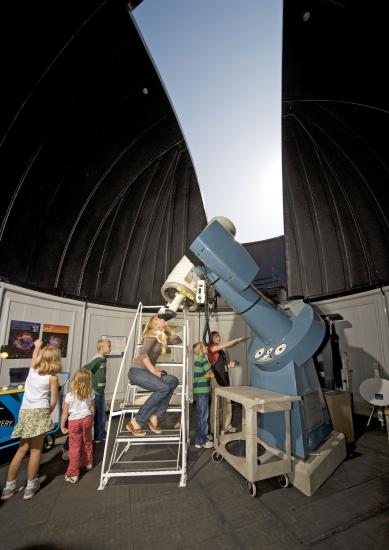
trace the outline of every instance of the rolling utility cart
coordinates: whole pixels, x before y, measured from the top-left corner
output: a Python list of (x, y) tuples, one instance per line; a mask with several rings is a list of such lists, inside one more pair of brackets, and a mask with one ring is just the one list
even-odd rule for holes
[[(19, 444), (19, 438), (12, 438), (11, 435), (18, 420), (19, 412), (22, 402), (24, 394), (24, 384), (14, 385), (0, 386), (0, 450), (14, 446)], [(60, 385), (60, 389), (57, 404), (52, 414), (53, 425), (53, 429), (47, 433), (44, 442), (43, 451), (47, 451), (53, 448), (55, 443), (55, 435), (60, 426), (60, 421), (62, 406), (62, 400), (65, 386), (70, 376), (70, 372), (62, 372), (58, 373)]]
[[(288, 476), (292, 467), (291, 444), (290, 413), (293, 401), (302, 400), (297, 396), (290, 396), (249, 386), (238, 386), (236, 387), (217, 387), (215, 393), (215, 402), (213, 423), (215, 436), (214, 441), (215, 449), (212, 454), (212, 459), (216, 464), (224, 459), (240, 473), (247, 481), (247, 486), (250, 496), (255, 497), (257, 490), (256, 482), (267, 478), (278, 477), (281, 486), (286, 487), (290, 484)], [(258, 437), (258, 414), (267, 414), (281, 411), (285, 412), (285, 451), (267, 444)], [(242, 432), (229, 434), (222, 434), (219, 420), (222, 409), (222, 399), (229, 399), (242, 405)], [(237, 456), (228, 451), (228, 444), (234, 441), (244, 441), (246, 446), (245, 451), (245, 456)], [(264, 449), (264, 453), (258, 456), (258, 443)]]

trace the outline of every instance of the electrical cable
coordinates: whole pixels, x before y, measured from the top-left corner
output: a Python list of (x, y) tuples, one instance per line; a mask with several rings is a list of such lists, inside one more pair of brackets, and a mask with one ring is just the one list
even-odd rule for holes
[(207, 276), (204, 277), (205, 283), (205, 300), (204, 304), (205, 322), (202, 340), (205, 345), (210, 345), (212, 340), (211, 336), (211, 332), (209, 324), (209, 319), (210, 315), (209, 310), (209, 281)]

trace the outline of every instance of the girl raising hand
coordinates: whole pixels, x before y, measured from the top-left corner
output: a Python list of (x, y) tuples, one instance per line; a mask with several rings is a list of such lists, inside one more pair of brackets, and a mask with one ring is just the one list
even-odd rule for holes
[(29, 453), (27, 484), (24, 491), (23, 500), (30, 500), (40, 488), (40, 484), (38, 476), (41, 454), (45, 435), (53, 426), (50, 415), (53, 411), (56, 405), (58, 397), (58, 380), (57, 373), (62, 370), (61, 358), (59, 349), (52, 347), (42, 348), (43, 342), (37, 339), (34, 343), (34, 348), (28, 376), (25, 383), (25, 390), (17, 424), (13, 430), (12, 437), (20, 437), (20, 445), (9, 467), (6, 485), (2, 492), (1, 500), (7, 500), (19, 491), (16, 479), (24, 457)]

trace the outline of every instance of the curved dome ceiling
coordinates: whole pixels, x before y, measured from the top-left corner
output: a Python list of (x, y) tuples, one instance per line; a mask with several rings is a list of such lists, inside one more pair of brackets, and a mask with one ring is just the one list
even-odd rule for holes
[(204, 208), (192, 162), (177, 120), (158, 76), (128, 12), (129, 3), (119, 1), (86, 1), (78, 2), (43, 2), (7, 3), (2, 19), (1, 39), (4, 62), (2, 69), (3, 94), (0, 123), (0, 172), (2, 183), (0, 242), (0, 274), (10, 282), (64, 295), (113, 304), (133, 305), (140, 301), (149, 304), (161, 303), (160, 288), (167, 275), (206, 223)]
[(285, 234), (288, 290), (289, 296), (320, 297), (368, 288), (389, 282), (389, 152), (387, 141), (389, 129), (389, 90), (386, 77), (388, 8), (385, 2), (374, 6), (358, 0), (337, 1), (325, 0), (298, 2), (286, 0), (284, 6), (283, 77), (283, 169)]
[[(207, 222), (191, 158), (176, 118), (157, 73), (127, 9), (140, 3), (117, 0), (73, 0), (63, 5), (56, 2), (7, 2), (3, 8), (0, 33), (2, 57), (2, 102), (0, 106), (0, 174), (2, 185), (0, 240), (0, 275), (10, 282), (68, 296), (120, 305), (155, 304), (161, 301), (160, 288), (168, 273)], [(286, 266), (288, 293), (291, 297), (317, 298), (389, 283), (389, 201), (387, 197), (389, 153), (386, 143), (389, 127), (389, 90), (385, 79), (387, 6), (383, 3), (374, 11), (360, 0), (284, 0), (283, 79), (283, 168)], [(282, 259), (282, 240), (256, 244), (259, 252), (272, 244), (278, 251), (268, 270), (271, 275)], [(261, 268), (269, 255), (260, 253)]]

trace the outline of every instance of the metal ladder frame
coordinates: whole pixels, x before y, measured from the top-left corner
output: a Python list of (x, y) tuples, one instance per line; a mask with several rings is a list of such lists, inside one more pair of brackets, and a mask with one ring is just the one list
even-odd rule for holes
[[(111, 402), (106, 441), (104, 451), (101, 470), (99, 490), (103, 490), (111, 478), (139, 476), (168, 475), (180, 475), (179, 487), (185, 487), (187, 477), (187, 449), (189, 442), (189, 405), (188, 382), (188, 337), (189, 325), (185, 310), (184, 313), (183, 334), (182, 344), (169, 346), (169, 348), (182, 348), (182, 363), (157, 363), (157, 367), (182, 366), (182, 374), (181, 381), (173, 395), (180, 395), (180, 405), (174, 406), (169, 405), (168, 412), (181, 412), (181, 417), (179, 435), (165, 435), (154, 435), (136, 438), (129, 433), (124, 437), (119, 435), (124, 431), (124, 425), (127, 420), (126, 415), (131, 413), (131, 419), (141, 407), (134, 404), (137, 395), (148, 392), (137, 386), (133, 385), (128, 382), (124, 398), (119, 410), (114, 410), (117, 394), (125, 366), (131, 364), (140, 346), (142, 327), (142, 316), (144, 310), (157, 310), (162, 306), (144, 306), (140, 301), (133, 321), (119, 370)], [(177, 444), (177, 455), (176, 459), (156, 460), (121, 461), (132, 446), (147, 445)], [(152, 464), (167, 463), (174, 463), (174, 467), (121, 471), (112, 471), (114, 464)], [(136, 337), (130, 362), (127, 362), (129, 347), (136, 333)], [(115, 431), (113, 444), (108, 461), (109, 446), (112, 439), (113, 431)], [(119, 416), (119, 421), (115, 430), (111, 420)], [(120, 449), (120, 444), (125, 444), (124, 448)], [(181, 388), (181, 392), (176, 391)]]

